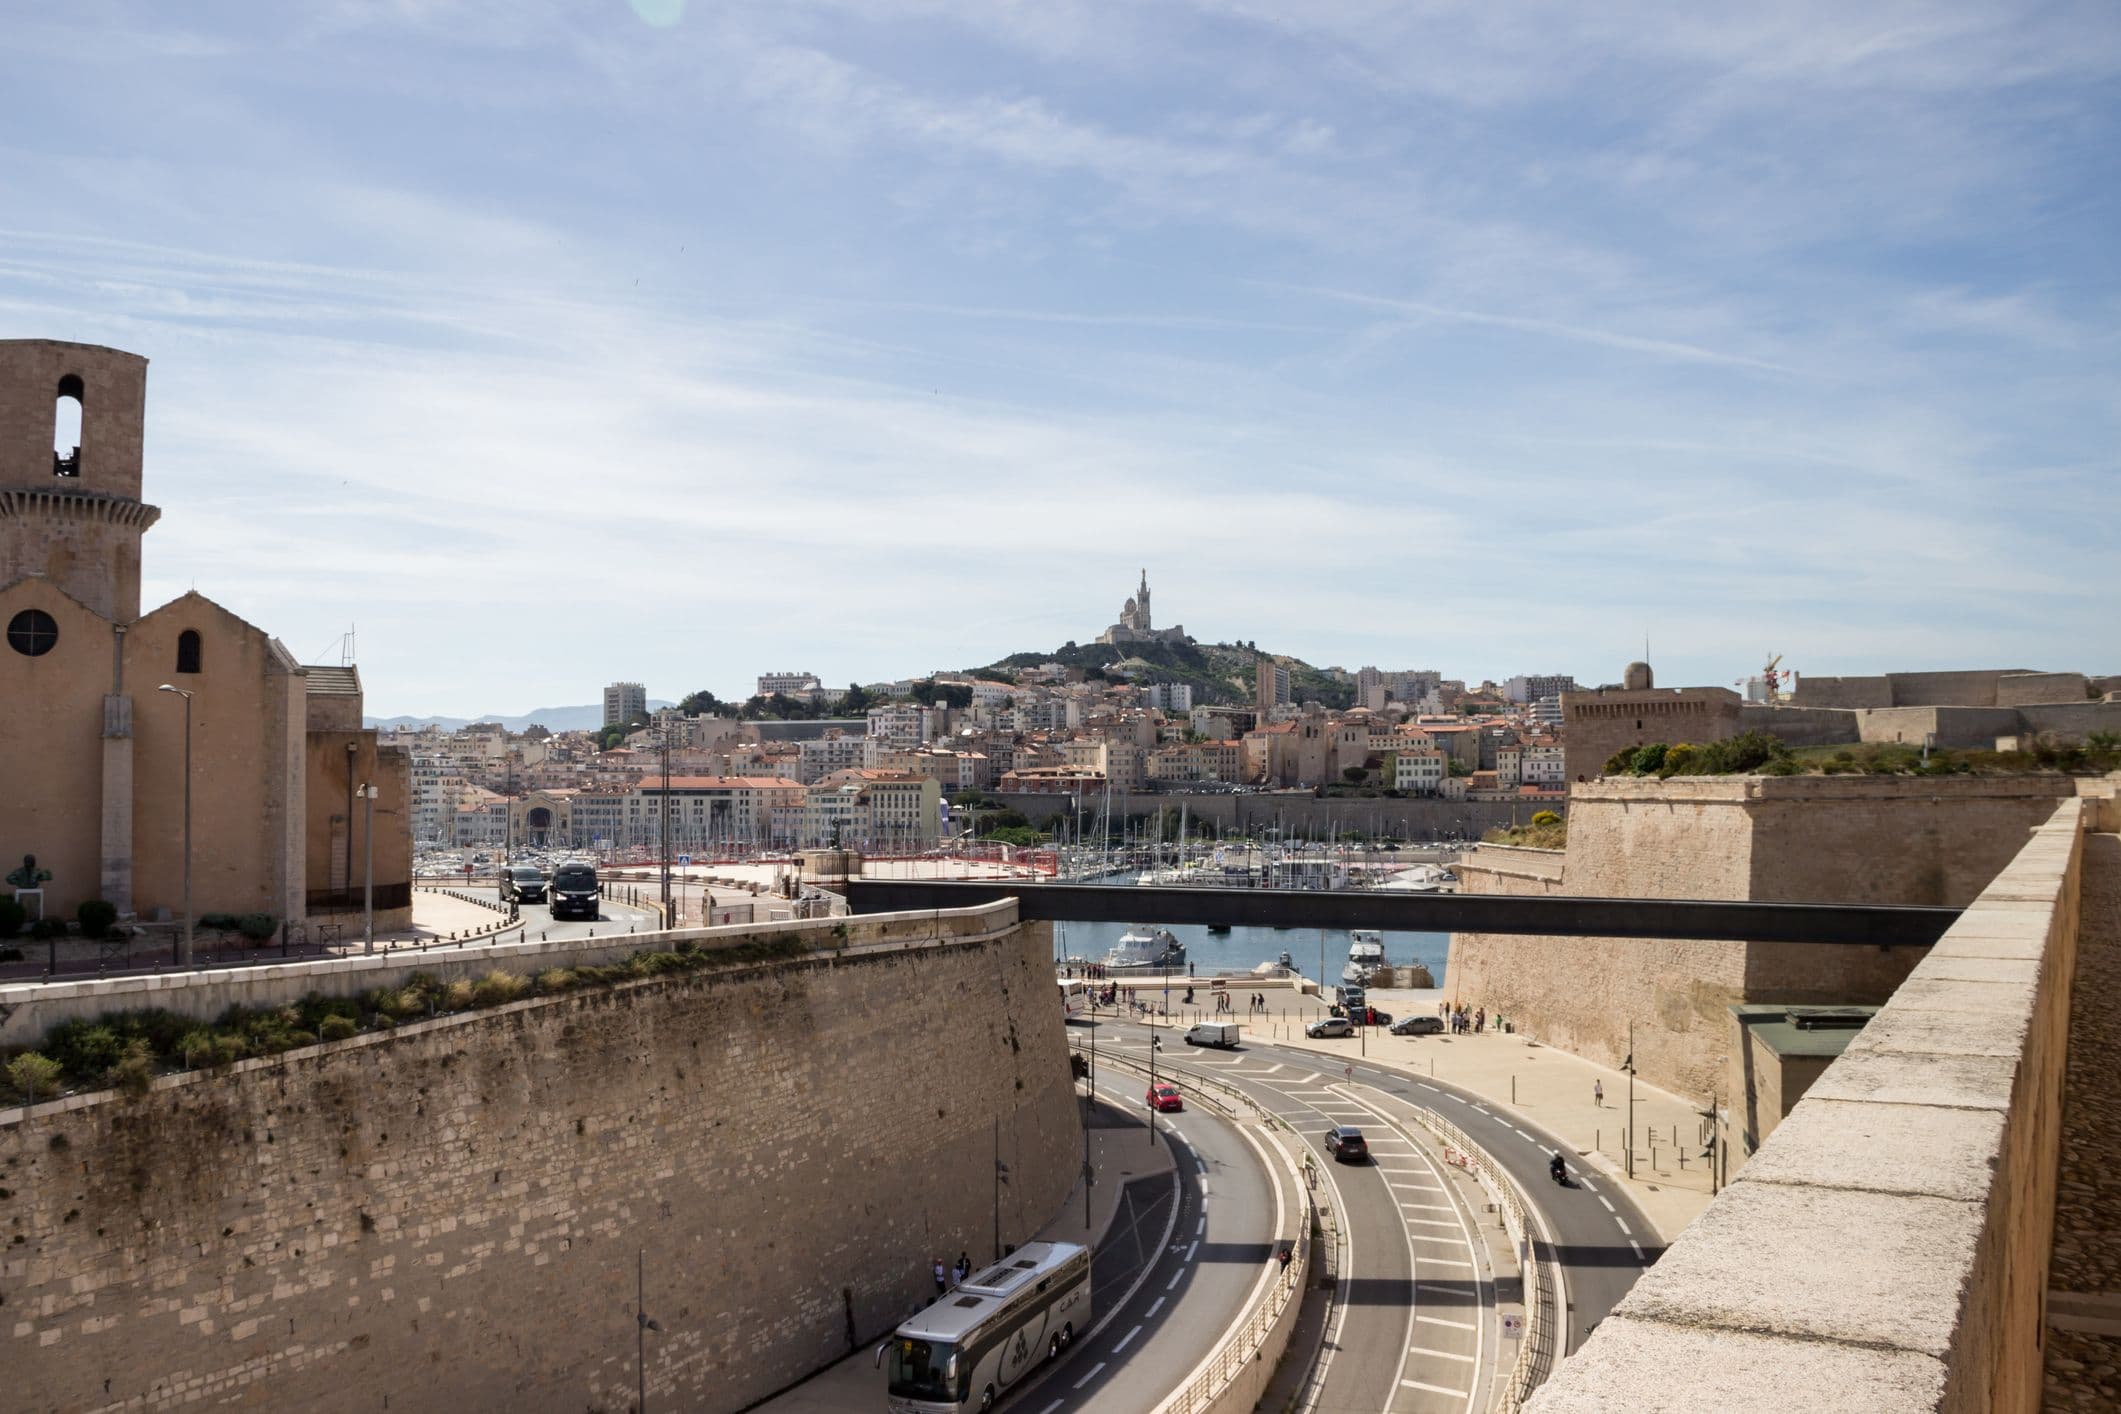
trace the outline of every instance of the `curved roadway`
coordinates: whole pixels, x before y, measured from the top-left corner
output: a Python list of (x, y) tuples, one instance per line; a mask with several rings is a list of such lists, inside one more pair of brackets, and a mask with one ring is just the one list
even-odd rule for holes
[[(1629, 1198), (1570, 1158), (1571, 1185), (1560, 1189), (1548, 1177), (1548, 1159), (1561, 1145), (1529, 1122), (1454, 1087), (1348, 1057), (1249, 1041), (1235, 1052), (1166, 1048), (1159, 1063), (1175, 1076), (1211, 1075), (1252, 1095), (1309, 1141), (1348, 1221), (1339, 1299), (1328, 1333), (1328, 1364), (1313, 1409), (1408, 1411), (1418, 1414), (1479, 1410), (1492, 1394), (1487, 1374), (1496, 1364), (1493, 1285), (1478, 1221), (1437, 1172), (1426, 1145), (1414, 1143), (1393, 1102), (1430, 1109), (1449, 1119), (1489, 1153), (1530, 1199), (1552, 1240), (1539, 1243), (1541, 1259), (1561, 1261), (1567, 1307), (1556, 1358), (1574, 1348), (1658, 1254), (1643, 1238), (1653, 1231)], [(1375, 1162), (1362, 1167), (1333, 1165), (1322, 1152), (1323, 1132), (1337, 1124), (1355, 1124), (1369, 1138)], [(1145, 1050), (1145, 1028), (1125, 1023), (1114, 1029), (1124, 1045)]]

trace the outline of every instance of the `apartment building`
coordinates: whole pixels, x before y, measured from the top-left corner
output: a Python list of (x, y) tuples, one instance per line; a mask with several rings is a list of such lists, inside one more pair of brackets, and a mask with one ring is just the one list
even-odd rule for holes
[(647, 716), (647, 702), (644, 685), (637, 682), (618, 682), (607, 685), (603, 693), (603, 725), (607, 728)]

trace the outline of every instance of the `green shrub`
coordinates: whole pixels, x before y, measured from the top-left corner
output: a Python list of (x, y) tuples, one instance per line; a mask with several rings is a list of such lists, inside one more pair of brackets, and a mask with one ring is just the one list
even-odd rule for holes
[(12, 895), (0, 896), (0, 938), (14, 937), (20, 933), (27, 919), (27, 911)]
[(225, 912), (207, 912), (198, 917), (196, 928), (211, 931), (234, 931), (238, 928), (239, 920), (236, 914)]
[(94, 939), (102, 938), (116, 922), (118, 915), (116, 906), (107, 901), (99, 899), (83, 900), (76, 908), (76, 918), (82, 937)]
[(145, 1095), (151, 1088), (157, 1070), (155, 1054), (147, 1041), (136, 1037), (126, 1043), (119, 1060), (104, 1073), (103, 1083), (107, 1086), (133, 1096)]
[(444, 1009), (454, 1011), (468, 1010), (474, 1006), (476, 1000), (474, 983), (465, 979), (458, 979), (447, 984), (442, 996), (441, 1003)]
[(37, 920), (30, 925), (29, 934), (32, 939), (42, 941), (65, 936), (68, 930), (65, 920), (46, 916)]
[(59, 1063), (35, 1051), (25, 1051), (16, 1056), (7, 1064), (7, 1076), (14, 1091), (27, 1102), (33, 1103), (56, 1092), (63, 1069)]
[(1562, 822), (1559, 814), (1550, 810), (1540, 810), (1533, 815), (1530, 823), (1535, 827), (1546, 827), (1558, 825)]
[(575, 976), (570, 970), (559, 968), (548, 968), (538, 973), (535, 978), (535, 986), (541, 993), (554, 994), (566, 991), (575, 984)]
[(1700, 753), (1697, 747), (1688, 743), (1678, 743), (1668, 747), (1658, 769), (1659, 776), (1666, 778), (1676, 775), (1689, 774)]
[(1652, 743), (1635, 749), (1632, 755), (1631, 769), (1638, 774), (1651, 774), (1657, 772), (1663, 765), (1668, 749), (1664, 743)]
[(44, 1051), (68, 1074), (80, 1082), (93, 1082), (119, 1062), (127, 1043), (107, 1022), (78, 1019), (57, 1025), (43, 1038)]
[(323, 1018), (319, 1027), (320, 1038), (327, 1042), (348, 1039), (359, 1033), (359, 1023), (354, 1017), (333, 1014)]
[(479, 1005), (484, 1006), (498, 1005), (515, 999), (528, 989), (529, 982), (521, 976), (496, 969), (481, 977), (474, 986), (474, 994)]
[(261, 942), (271, 939), (278, 930), (278, 921), (272, 915), (264, 913), (250, 913), (242, 916), (236, 923), (236, 929), (247, 939)]

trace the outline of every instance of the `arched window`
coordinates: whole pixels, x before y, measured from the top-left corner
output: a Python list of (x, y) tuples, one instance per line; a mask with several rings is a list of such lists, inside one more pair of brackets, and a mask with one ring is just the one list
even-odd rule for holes
[(198, 674), (201, 670), (201, 636), (197, 631), (188, 629), (181, 632), (177, 641), (177, 651), (176, 672), (182, 674)]
[(78, 375), (68, 374), (59, 381), (56, 397), (54, 435), (54, 472), (56, 476), (74, 478), (80, 474), (80, 450), (83, 415), (84, 384)]

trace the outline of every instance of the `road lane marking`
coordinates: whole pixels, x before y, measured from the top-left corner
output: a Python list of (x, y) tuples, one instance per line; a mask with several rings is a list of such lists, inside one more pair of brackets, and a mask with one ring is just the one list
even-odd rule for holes
[(1447, 1395), (1459, 1398), (1466, 1398), (1468, 1391), (1431, 1384), (1411, 1379), (1402, 1379), (1402, 1385), (1424, 1391)]
[(1435, 1093), (1442, 1093), (1438, 1087), (1427, 1083), (1416, 1081), (1419, 1087)]
[(1409, 1241), (1447, 1245), (1456, 1250), (1471, 1251), (1470, 1247), (1461, 1237), (1445, 1238), (1413, 1233), (1408, 1233)]
[(1439, 1283), (1416, 1281), (1417, 1290), (1424, 1289), (1451, 1294), (1462, 1294), (1459, 1287)]
[(1196, 1235), (1197, 1237), (1203, 1234), (1205, 1229), (1205, 1216), (1203, 1213), (1197, 1221), (1196, 1228)]
[(1062, 1407), (1064, 1401), (1060, 1399), (1054, 1399), (1040, 1414), (1053, 1414)]
[(1145, 1312), (1145, 1319), (1153, 1319), (1168, 1298), (1160, 1295)]
[(1624, 1234), (1631, 1235), (1631, 1230), (1625, 1220), (1616, 1214), (1616, 1223)]
[(1197, 1239), (1188, 1246), (1183, 1262), (1189, 1263), (1193, 1261), (1196, 1252), (1200, 1242)]
[(1437, 1317), (1422, 1315), (1417, 1315), (1416, 1320), (1420, 1322), (1469, 1331), (1476, 1329), (1474, 1323), (1458, 1321)]
[(1185, 1270), (1182, 1268), (1175, 1272), (1171, 1280), (1167, 1285), (1167, 1292), (1172, 1291), (1187, 1274)]
[(1605, 1196), (1599, 1195), (1599, 1201), (1605, 1208), (1610, 1213), (1616, 1212), (1613, 1204)]
[(1101, 1361), (1095, 1365), (1080, 1379), (1074, 1384), (1073, 1388), (1079, 1390), (1106, 1367), (1105, 1362)]
[(1460, 1230), (1462, 1226), (1461, 1222), (1432, 1219), (1409, 1218), (1403, 1218), (1402, 1222), (1409, 1225), (1418, 1225), (1445, 1228), (1455, 1231)]
[(1207, 1163), (1196, 1156), (1196, 1160), (1199, 1174), (1206, 1175), (1209, 1171), (1209, 1167)]
[(1638, 1260), (1646, 1260), (1643, 1249), (1639, 1243), (1631, 1239), (1629, 1245), (1633, 1250)]
[(1415, 1203), (1402, 1202), (1398, 1205), (1407, 1210), (1413, 1210), (1447, 1212), (1457, 1212), (1455, 1208), (1449, 1204)]
[(1409, 1346), (1410, 1350), (1413, 1354), (1453, 1360), (1465, 1363), (1475, 1363), (1476, 1357), (1469, 1355), (1416, 1346)]
[(1141, 1324), (1136, 1324), (1126, 1335), (1119, 1340), (1113, 1348), (1112, 1354), (1116, 1355), (1125, 1349), (1128, 1344), (1143, 1330)]
[(1419, 1261), (1428, 1265), (1461, 1268), (1471, 1270), (1474, 1264), (1470, 1262), (1432, 1257), (1420, 1257)]

